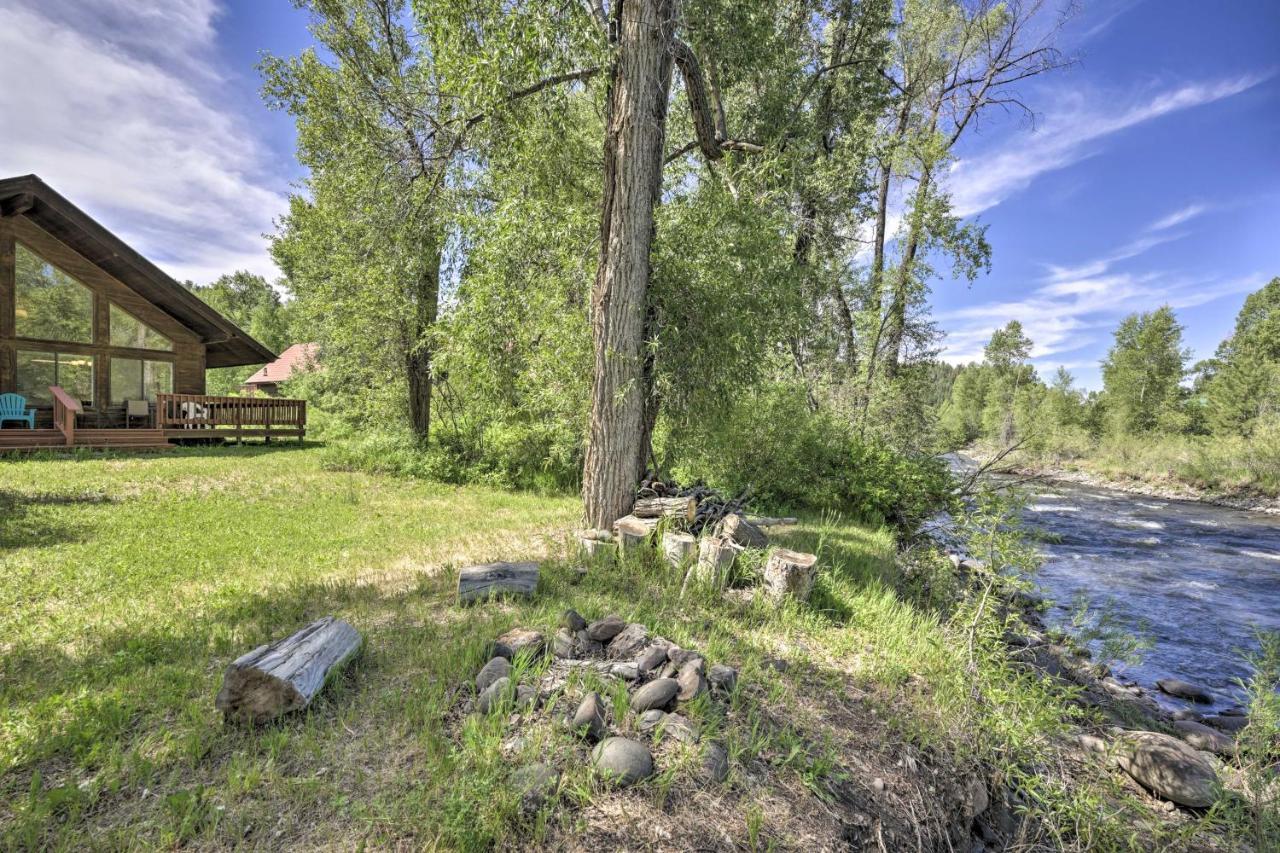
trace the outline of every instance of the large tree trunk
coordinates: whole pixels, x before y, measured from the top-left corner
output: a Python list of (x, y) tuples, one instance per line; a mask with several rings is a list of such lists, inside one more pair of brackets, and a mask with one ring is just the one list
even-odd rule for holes
[(628, 512), (639, 476), (644, 415), (642, 345), (655, 206), (659, 200), (675, 25), (673, 0), (627, 0), (615, 20), (619, 40), (610, 79), (605, 147), (600, 262), (592, 294), (594, 365), (588, 443), (584, 468), (583, 498), (587, 525), (604, 528)]
[(433, 385), (432, 374), (432, 350), (430, 336), (438, 314), (439, 277), (442, 240), (434, 237), (424, 251), (425, 268), (420, 276), (411, 285), (408, 297), (413, 307), (413, 316), (405, 337), (405, 361), (408, 392), (410, 424), (415, 437), (425, 445), (429, 439), (431, 401)]

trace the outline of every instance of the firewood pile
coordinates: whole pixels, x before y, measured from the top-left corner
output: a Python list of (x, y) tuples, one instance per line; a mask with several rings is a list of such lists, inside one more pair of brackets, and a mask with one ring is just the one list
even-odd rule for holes
[(656, 498), (691, 497), (696, 501), (695, 516), (689, 527), (689, 531), (696, 536), (702, 535), (704, 531), (712, 530), (726, 517), (733, 514), (744, 515), (750, 494), (750, 487), (744, 489), (732, 498), (725, 498), (721, 493), (701, 482), (683, 486), (670, 480), (662, 481), (650, 472), (640, 484), (637, 493), (637, 499)]

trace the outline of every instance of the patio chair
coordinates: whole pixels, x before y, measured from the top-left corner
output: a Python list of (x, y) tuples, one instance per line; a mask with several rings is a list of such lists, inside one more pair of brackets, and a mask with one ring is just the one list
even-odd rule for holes
[(150, 415), (149, 401), (145, 400), (126, 400), (126, 428), (132, 426), (131, 421), (135, 418), (149, 419)]
[(27, 407), (25, 397), (15, 393), (0, 394), (0, 427), (6, 421), (14, 420), (19, 421), (25, 421), (28, 429), (35, 429), (35, 410)]

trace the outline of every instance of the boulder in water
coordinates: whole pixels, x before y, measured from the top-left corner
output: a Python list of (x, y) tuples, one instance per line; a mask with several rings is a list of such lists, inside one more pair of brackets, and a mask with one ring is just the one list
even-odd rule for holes
[(1168, 678), (1157, 680), (1157, 687), (1166, 694), (1194, 702), (1208, 704), (1213, 702), (1213, 697), (1207, 690), (1197, 685), (1179, 679)]
[(1192, 720), (1177, 720), (1173, 724), (1182, 739), (1197, 750), (1204, 750), (1219, 754), (1228, 754), (1234, 751), (1234, 742), (1231, 738), (1219, 731)]

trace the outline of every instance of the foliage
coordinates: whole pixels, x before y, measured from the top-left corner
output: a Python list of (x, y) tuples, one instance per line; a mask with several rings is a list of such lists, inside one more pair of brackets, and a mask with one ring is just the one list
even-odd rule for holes
[(1185, 374), (1190, 351), (1182, 346), (1182, 329), (1171, 308), (1165, 306), (1152, 312), (1131, 315), (1122, 320), (1115, 333), (1115, 342), (1102, 364), (1104, 391), (1109, 403), (1108, 411), (1115, 432), (1137, 434), (1155, 431), (1178, 432), (1184, 423), (1180, 407), (1182, 396), (1180, 384)]
[[(293, 343), (291, 325), (294, 304), (282, 301), (280, 291), (261, 276), (244, 271), (238, 271), (220, 277), (209, 285), (185, 284), (193, 293), (270, 350), (278, 354)], [(208, 394), (221, 395), (238, 391), (243, 382), (257, 369), (256, 364), (243, 367), (219, 368), (208, 371), (206, 381)]]

